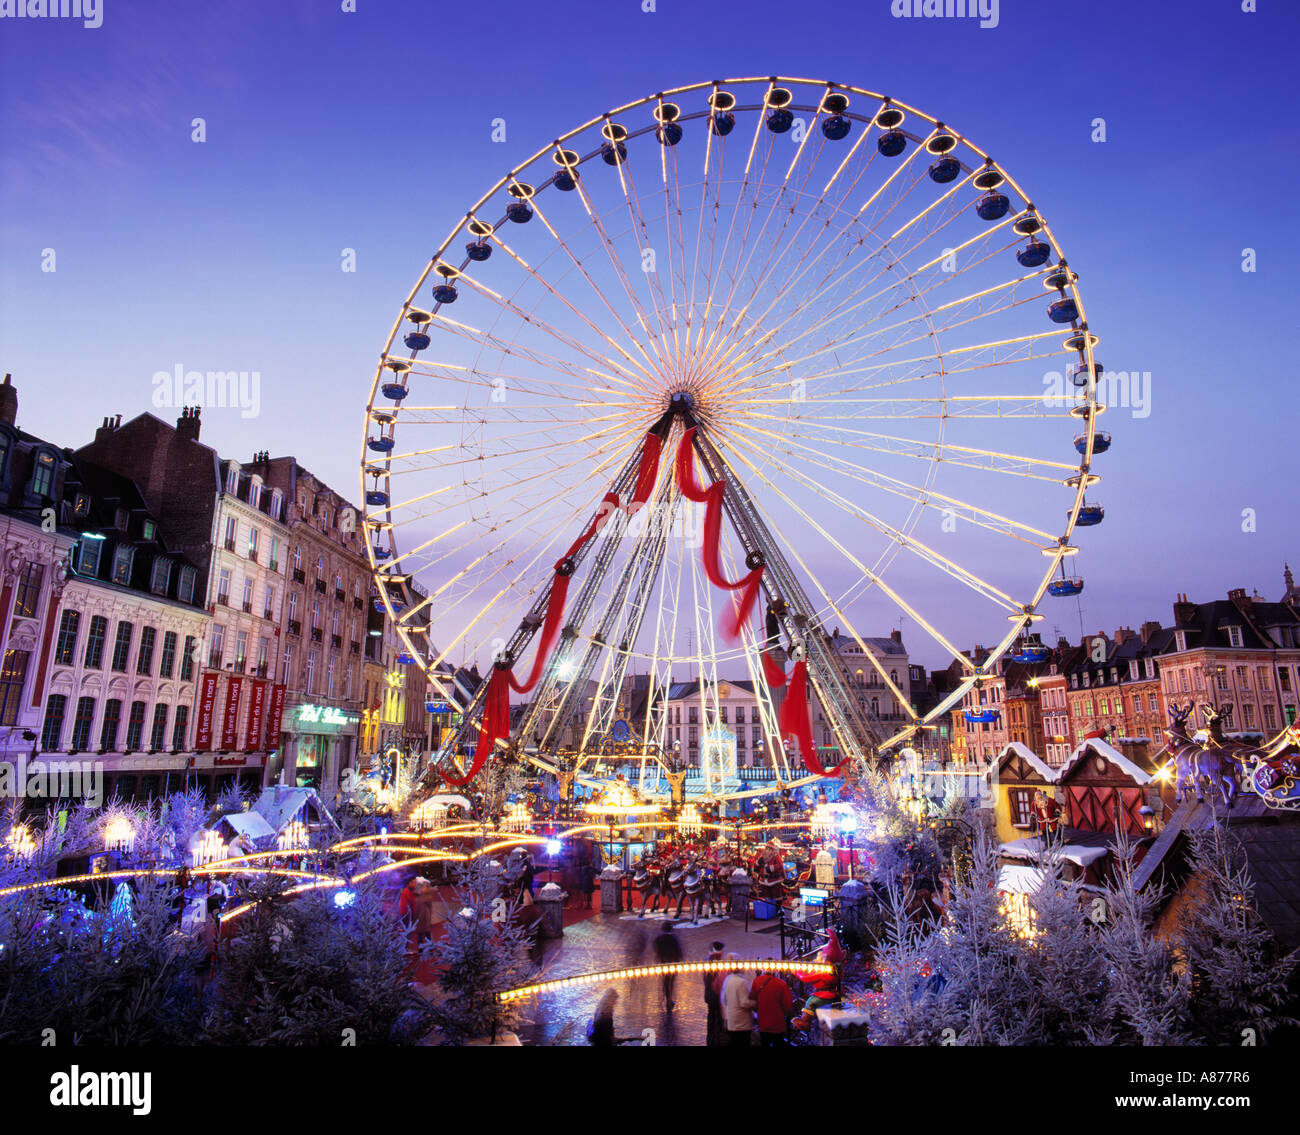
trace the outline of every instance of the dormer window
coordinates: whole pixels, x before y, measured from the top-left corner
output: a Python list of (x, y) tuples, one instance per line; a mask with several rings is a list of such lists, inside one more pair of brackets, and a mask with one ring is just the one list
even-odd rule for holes
[(195, 585), (197, 576), (196, 570), (192, 567), (186, 566), (181, 569), (178, 584), (178, 597), (182, 602), (193, 603)]
[(52, 495), (53, 490), (55, 467), (55, 458), (52, 452), (43, 450), (36, 453), (29, 489), (31, 496), (46, 498)]
[(7, 478), (8, 462), (13, 444), (13, 438), (8, 430), (0, 429), (0, 482)]
[(91, 498), (88, 493), (79, 492), (74, 495), (73, 515), (80, 519), (84, 519), (89, 515), (91, 506)]
[(259, 508), (260, 504), (262, 485), (261, 477), (255, 476), (250, 481), (248, 502), (251, 507), (255, 509)]
[(240, 467), (236, 464), (231, 464), (228, 468), (226, 476), (225, 492), (236, 497), (240, 478)]
[(158, 595), (166, 595), (171, 571), (171, 561), (164, 557), (155, 557), (151, 571), (150, 588), (151, 592)]
[(114, 558), (112, 576), (112, 582), (127, 587), (130, 583), (135, 548), (128, 546), (119, 546), (115, 553)]
[(100, 538), (85, 536), (81, 541), (78, 547), (76, 563), (76, 571), (78, 575), (93, 578), (97, 577), (98, 573), (101, 553), (104, 541)]
[(1175, 631), (1175, 644), (1177, 652), (1182, 652), (1187, 649), (1186, 642), (1186, 632), (1181, 630)]
[(1129, 667), (1129, 679), (1135, 681), (1139, 679), (1139, 666), (1138, 661), (1136, 659), (1130, 660)]
[(1227, 629), (1229, 645), (1234, 648), (1241, 648), (1243, 645), (1243, 639), (1241, 627), (1236, 625), (1229, 625)]
[(156, 540), (157, 530), (156, 524), (153, 520), (147, 519), (143, 521), (142, 530), (142, 537), (147, 543)]
[(282, 519), (283, 495), (279, 489), (273, 489), (271, 493), (271, 502), (269, 512), (272, 518), (278, 521)]
[(1144, 665), (1145, 673), (1145, 677), (1148, 679), (1154, 679), (1156, 675), (1155, 660), (1151, 658), (1147, 658)]

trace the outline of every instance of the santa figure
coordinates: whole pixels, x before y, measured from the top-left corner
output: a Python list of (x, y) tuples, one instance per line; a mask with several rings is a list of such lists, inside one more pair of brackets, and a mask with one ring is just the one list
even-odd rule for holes
[(1038, 790), (1035, 795), (1035, 800), (1033, 809), (1040, 834), (1047, 836), (1053, 835), (1060, 829), (1060, 806), (1054, 798), (1048, 796), (1046, 792)]
[[(839, 970), (827, 973), (796, 972), (796, 977), (812, 986), (812, 992), (806, 1001), (801, 1015), (792, 1021), (793, 1028), (807, 1030), (815, 1018), (816, 1010), (839, 1000)], [(839, 965), (845, 961), (846, 954), (835, 929), (831, 927), (827, 943), (818, 951), (816, 961)]]

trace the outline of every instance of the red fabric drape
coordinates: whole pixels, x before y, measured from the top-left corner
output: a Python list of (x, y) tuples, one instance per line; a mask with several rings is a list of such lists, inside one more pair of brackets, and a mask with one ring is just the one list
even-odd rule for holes
[[(509, 692), (529, 693), (539, 681), (561, 629), (571, 575), (560, 571), (621, 507), (619, 495), (612, 491), (605, 495), (595, 517), (556, 565), (540, 638), (529, 675), (522, 681), (516, 679), (513, 669), (494, 668), (484, 698), (483, 711), (475, 757), (467, 774), (462, 779), (444, 773), (444, 779), (451, 785), (464, 786), (474, 779), (499, 739), (509, 735), (510, 719)], [(662, 443), (657, 433), (646, 432), (633, 495), (627, 506), (629, 511), (644, 504), (653, 490), (658, 477)]]
[(757, 599), (763, 572), (762, 566), (753, 569), (736, 581), (728, 581), (722, 571), (719, 555), (719, 542), (725, 484), (718, 480), (704, 488), (696, 478), (693, 450), (695, 431), (693, 427), (685, 431), (676, 455), (676, 473), (679, 489), (688, 500), (706, 505), (703, 532), (702, 562), (709, 580), (716, 588), (739, 593), (739, 600), (733, 603), (729, 614), (724, 614), (718, 629), (725, 639), (733, 642), (739, 635), (741, 626), (749, 620)]
[(797, 739), (804, 762), (809, 771), (818, 776), (828, 776), (817, 757), (813, 739), (813, 733), (807, 688), (807, 661), (800, 660), (789, 677), (789, 687), (778, 715), (778, 726), (782, 735), (792, 735)]
[(787, 676), (782, 666), (771, 657), (768, 651), (762, 651), (761, 656), (765, 679), (769, 688), (776, 688), (786, 685)]

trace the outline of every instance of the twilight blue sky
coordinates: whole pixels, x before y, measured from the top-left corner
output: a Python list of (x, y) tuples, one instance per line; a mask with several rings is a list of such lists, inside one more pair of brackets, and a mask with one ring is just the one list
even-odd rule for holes
[[(1078, 273), (1107, 368), (1150, 373), (1150, 416), (1116, 409), (1102, 421), (1116, 439), (1102, 469), (1107, 522), (1084, 537), (1084, 623), (1089, 631), (1168, 615), (1175, 590), (1208, 600), (1240, 585), (1277, 598), (1284, 558), (1300, 571), (1295, 456), (1300, 430), (1283, 331), (1295, 325), (1296, 68), (1300, 8), (1274, 0), (1246, 15), (1238, 0), (1058, 5), (1002, 0), (995, 29), (971, 19), (894, 19), (889, 0), (820, 9), (764, 1), (733, 5), (662, 0), (647, 14), (638, 0), (520, 4), (358, 0), (351, 14), (336, 0), (104, 0), (101, 28), (62, 19), (0, 19), (0, 371), (13, 371), (24, 428), (72, 447), (88, 440), (103, 415), (147, 411), (159, 369), (260, 371), (261, 415), (245, 420), (237, 409), (205, 409), (203, 438), (226, 456), (294, 452), (302, 463), (355, 497), (362, 416), (377, 353), (412, 282), (456, 218), (510, 167), (563, 130), (650, 92), (703, 79), (772, 73), (831, 79), (890, 94), (948, 121), (1011, 170), (1049, 220)], [(1044, 625), (1077, 637), (1080, 618), (1071, 601)], [(191, 142), (192, 118), (206, 119), (207, 142)], [(356, 249), (356, 272), (340, 271), (342, 249)], [(1257, 250), (1258, 271), (1240, 270), (1245, 247)], [(491, 141), (491, 119), (506, 120), (507, 141)], [(1091, 141), (1093, 118), (1105, 117), (1106, 142)], [(1257, 532), (1243, 533), (1242, 509), (1255, 509)], [(54, 249), (57, 271), (42, 272), (43, 249)]]

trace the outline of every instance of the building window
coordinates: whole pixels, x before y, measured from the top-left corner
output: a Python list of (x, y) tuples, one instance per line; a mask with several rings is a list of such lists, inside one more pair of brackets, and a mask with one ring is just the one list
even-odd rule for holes
[(275, 589), (272, 585), (267, 585), (265, 590), (264, 609), (264, 618), (270, 621), (273, 617), (275, 593)]
[(117, 699), (106, 700), (103, 721), (101, 726), (100, 749), (106, 751), (112, 751), (116, 750), (121, 718), (122, 701)]
[(130, 546), (119, 546), (115, 552), (113, 564), (112, 581), (117, 584), (123, 586), (130, 586), (135, 548)]
[(278, 538), (273, 536), (271, 539), (270, 558), (269, 562), (270, 570), (274, 572), (279, 570), (280, 552), (280, 542)]
[(271, 495), (271, 504), (270, 513), (273, 519), (280, 520), (283, 515), (283, 509), (282, 505), (283, 495), (280, 489), (273, 489)]
[(231, 580), (231, 570), (223, 568), (219, 570), (217, 594), (217, 603), (223, 605), (229, 605), (229, 600)]
[(233, 465), (228, 468), (226, 479), (226, 492), (233, 496), (237, 496), (240, 473), (239, 467)]
[(1158, 708), (1157, 694), (1153, 692), (1149, 694), (1149, 712), (1156, 713)]
[(13, 617), (36, 618), (44, 573), (44, 564), (28, 561), (19, 576), (13, 609)]
[(151, 542), (155, 540), (157, 532), (157, 527), (155, 522), (150, 519), (144, 519), (142, 526), (142, 537), (144, 541)]
[(183, 603), (193, 603), (196, 574), (196, 570), (191, 567), (182, 567), (178, 587), (178, 597)]
[(1278, 667), (1277, 672), (1279, 690), (1283, 692), (1291, 692), (1291, 686), (1290, 671), (1288, 667)]
[(218, 625), (213, 625), (208, 661), (208, 669), (221, 669), (224, 652), (224, 628)]
[(164, 632), (163, 643), (160, 658), (159, 677), (169, 679), (173, 676), (176, 651), (178, 639), (176, 632)]
[(74, 655), (80, 620), (80, 612), (73, 610), (65, 610), (62, 615), (55, 650), (55, 663), (59, 665), (74, 665)]
[(151, 571), (150, 588), (151, 592), (157, 595), (166, 595), (170, 578), (171, 561), (164, 557), (155, 557)]
[(1145, 660), (1144, 669), (1146, 679), (1154, 679), (1156, 675), (1155, 663), (1154, 659), (1149, 658)]
[(306, 666), (306, 675), (305, 692), (310, 695), (315, 694), (315, 681), (316, 653), (312, 650), (308, 655)]
[(112, 670), (118, 672), (126, 672), (129, 653), (134, 628), (132, 623), (121, 620), (118, 624), (111, 666)]
[(259, 677), (263, 677), (267, 676), (269, 663), (270, 645), (270, 639), (262, 637), (259, 641), (259, 650), (257, 668), (257, 673)]
[(197, 648), (197, 639), (193, 636), (186, 636), (184, 644), (184, 650), (181, 661), (180, 676), (181, 681), (189, 681), (193, 679), (194, 663), (194, 654)]
[(251, 526), (250, 529), (247, 555), (250, 560), (256, 561), (258, 557), (258, 553), (260, 532), (255, 526)]
[(164, 749), (166, 738), (166, 729), (168, 714), (168, 706), (161, 702), (156, 704), (151, 728), (150, 741), (150, 748), (154, 751)]
[(54, 456), (47, 452), (43, 451), (36, 454), (30, 485), (30, 493), (34, 496), (44, 498), (51, 496), (54, 481), (55, 461)]
[(76, 573), (86, 577), (97, 577), (103, 541), (86, 537), (81, 540), (78, 545), (76, 563)]
[(1008, 788), (1008, 801), (1012, 825), (1018, 828), (1028, 829), (1032, 826), (1034, 815), (1033, 807), (1034, 791), (1029, 788)]
[(248, 502), (252, 508), (259, 509), (261, 500), (262, 484), (260, 477), (255, 477), (251, 479), (249, 489)]
[(45, 751), (54, 751), (58, 749), (62, 732), (67, 700), (66, 695), (50, 694), (47, 699), (45, 716), (41, 736), (41, 748)]
[(90, 619), (84, 664), (87, 669), (98, 669), (102, 667), (103, 661), (103, 654), (107, 631), (107, 617), (95, 615)]
[(288, 598), (288, 621), (295, 622), (298, 620), (298, 606), (299, 598), (297, 592), (291, 592)]
[(129, 752), (137, 750), (141, 747), (146, 709), (146, 704), (142, 701), (136, 701), (131, 704), (126, 734), (125, 751)]
[(5, 650), (3, 658), (3, 664), (0, 668), (0, 726), (13, 726), (17, 724), (19, 711), (30, 655), (29, 651)]
[(152, 671), (153, 658), (156, 641), (156, 629), (150, 625), (143, 628), (137, 660), (137, 674), (149, 676)]
[(1242, 631), (1240, 626), (1231, 625), (1227, 627), (1229, 645), (1234, 648), (1241, 648), (1243, 644)]
[(241, 607), (246, 612), (251, 614), (253, 602), (253, 582), (251, 578), (246, 578), (244, 581)]
[(302, 555), (301, 546), (297, 546), (292, 550), (291, 561), (291, 566), (294, 571), (300, 571), (302, 567)]
[(189, 707), (185, 705), (177, 705), (174, 723), (172, 741), (172, 748), (178, 751), (185, 748), (185, 743), (188, 720)]
[(236, 645), (234, 666), (236, 673), (243, 673), (246, 667), (249, 636), (246, 631), (238, 631), (236, 637)]
[(70, 748), (79, 751), (87, 749), (90, 744), (91, 728), (95, 711), (95, 699), (91, 697), (81, 697), (78, 701), (74, 719)]

